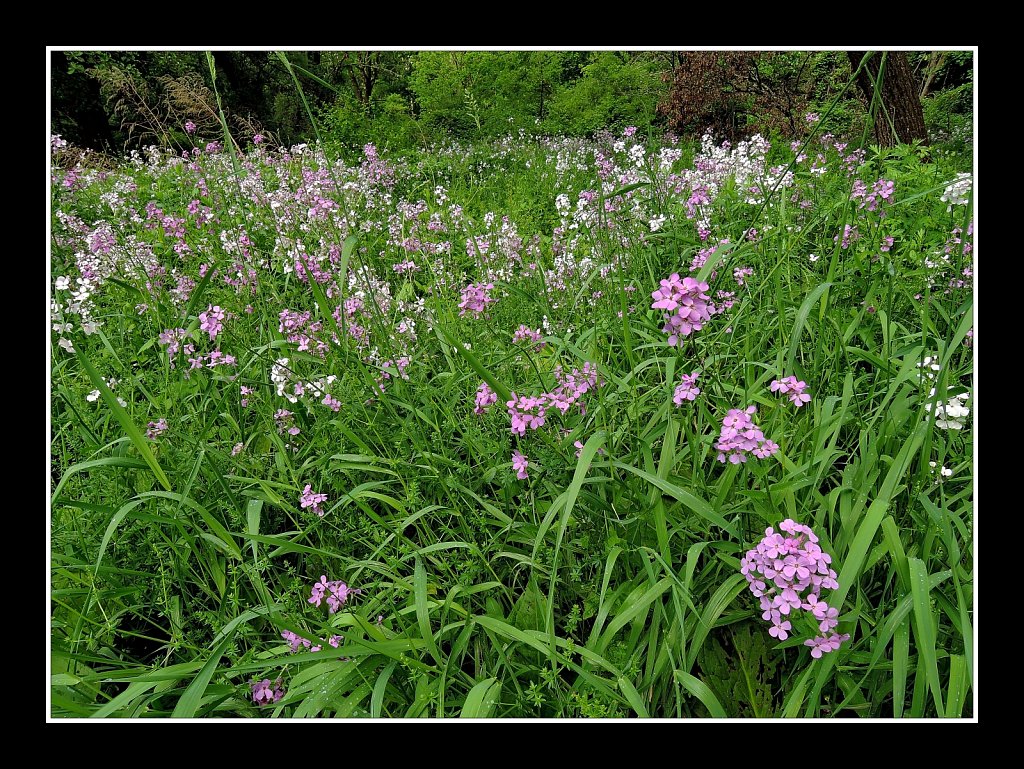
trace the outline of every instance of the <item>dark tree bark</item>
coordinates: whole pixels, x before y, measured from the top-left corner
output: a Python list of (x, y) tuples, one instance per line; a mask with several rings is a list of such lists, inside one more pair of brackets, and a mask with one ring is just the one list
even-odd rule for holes
[[(874, 104), (874, 135), (879, 146), (888, 147), (920, 140), (924, 145), (928, 143), (922, 108), (913, 73), (905, 51), (873, 52), (858, 74), (858, 84), (871, 106), (879, 70), (883, 69), (880, 87), (881, 104)], [(848, 51), (851, 67), (856, 70), (864, 56), (864, 52)]]

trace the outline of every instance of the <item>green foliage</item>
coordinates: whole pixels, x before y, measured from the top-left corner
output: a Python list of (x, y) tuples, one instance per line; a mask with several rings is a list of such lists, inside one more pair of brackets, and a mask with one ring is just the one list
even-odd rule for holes
[(727, 631), (711, 639), (704, 645), (698, 662), (704, 681), (711, 689), (730, 717), (770, 718), (776, 715), (777, 704), (773, 693), (779, 686), (778, 671), (785, 663), (784, 656), (773, 653), (767, 645), (766, 636), (761, 627), (750, 623), (729, 626)]
[(566, 84), (556, 92), (544, 125), (546, 132), (576, 135), (588, 135), (602, 128), (612, 129), (632, 125), (647, 129), (656, 121), (658, 103), (664, 89), (656, 61), (648, 56), (601, 50), (592, 54), (588, 62), (582, 66), (581, 76), (576, 80)]

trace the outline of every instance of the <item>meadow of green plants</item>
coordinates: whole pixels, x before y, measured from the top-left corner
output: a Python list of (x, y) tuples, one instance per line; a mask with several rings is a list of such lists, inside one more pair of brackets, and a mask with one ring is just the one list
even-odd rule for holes
[(152, 147), (106, 167), (76, 164), (65, 141), (52, 137), (51, 232), (50, 717), (439, 718), (974, 717), (972, 154), (905, 145), (889, 150), (827, 132), (813, 113), (797, 141), (688, 142), (627, 127), (582, 138), (526, 136), (465, 144), (449, 140), (398, 156), (367, 144), (357, 157), (310, 145), (199, 138), (184, 152)]

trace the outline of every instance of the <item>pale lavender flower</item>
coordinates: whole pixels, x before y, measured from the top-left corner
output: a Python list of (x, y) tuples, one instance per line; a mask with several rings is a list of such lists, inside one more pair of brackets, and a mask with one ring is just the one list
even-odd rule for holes
[(470, 314), (475, 318), (479, 317), (484, 311), (487, 305), (496, 301), (495, 299), (491, 298), (488, 292), (494, 289), (494, 283), (480, 284), (473, 283), (462, 289), (462, 300), (458, 305), (460, 309), (459, 316)]
[(696, 385), (696, 381), (700, 375), (698, 372), (682, 375), (680, 384), (676, 386), (673, 397), (673, 401), (677, 406), (682, 405), (684, 401), (694, 401), (701, 391)]
[(474, 413), (479, 415), (483, 415), (489, 406), (497, 401), (497, 395), (491, 389), (486, 382), (482, 382), (476, 391)]
[(300, 506), (303, 508), (311, 507), (314, 512), (323, 517), (325, 513), (319, 506), (328, 499), (326, 494), (312, 492), (310, 483), (304, 487), (300, 500)]
[(517, 450), (513, 450), (512, 457), (512, 468), (517, 471), (517, 478), (521, 480), (529, 479), (527, 470), (528, 466), (528, 458)]
[(258, 705), (265, 705), (279, 701), (283, 697), (285, 693), (282, 687), (282, 678), (277, 678), (273, 685), (269, 679), (264, 679), (251, 684), (253, 702)]
[(788, 395), (792, 403), (799, 408), (811, 400), (811, 395), (803, 391), (807, 388), (807, 383), (796, 379), (796, 377), (791, 375), (780, 380), (773, 380), (770, 385), (770, 391)]
[(209, 305), (206, 311), (199, 314), (200, 325), (200, 329), (207, 332), (211, 340), (214, 340), (223, 327), (223, 321), (225, 317), (225, 312), (220, 306)]
[[(793, 625), (783, 620), (784, 616), (794, 616), (800, 610), (810, 612), (823, 635), (837, 626), (839, 609), (831, 606), (820, 598), (822, 589), (837, 589), (836, 572), (829, 567), (831, 559), (818, 545), (818, 538), (810, 528), (791, 519), (786, 519), (779, 524), (780, 533), (769, 527), (754, 549), (748, 550), (740, 562), (740, 570), (747, 582), (751, 592), (759, 601), (762, 619), (772, 624), (768, 634), (781, 640), (786, 640)], [(819, 658), (825, 653), (838, 649), (841, 643), (850, 639), (848, 634), (826, 636), (804, 641), (811, 649), (812, 657)]]

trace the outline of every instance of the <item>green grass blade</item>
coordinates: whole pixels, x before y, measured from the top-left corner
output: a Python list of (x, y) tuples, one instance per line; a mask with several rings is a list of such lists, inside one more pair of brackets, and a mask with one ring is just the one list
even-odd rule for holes
[(919, 657), (919, 667), (923, 665), (927, 679), (933, 698), (937, 714), (943, 714), (945, 710), (942, 701), (942, 695), (937, 664), (936, 641), (932, 617), (929, 578), (925, 565), (919, 558), (908, 558), (911, 583), (911, 591), (913, 602), (913, 624), (915, 643)]
[(123, 430), (165, 490), (170, 491), (171, 485), (166, 475), (153, 454), (143, 434), (114, 396), (83, 351), (76, 345), (75, 350), (79, 360), (96, 389), (98, 389), (105, 403), (111, 410)]
[(692, 695), (698, 698), (707, 709), (713, 718), (728, 718), (727, 714), (717, 698), (704, 682), (688, 673), (681, 670), (675, 670), (674, 675), (677, 681)]
[(714, 524), (733, 536), (739, 537), (735, 527), (714, 511), (711, 505), (690, 492), (671, 482), (619, 461), (613, 460), (612, 464), (641, 478), (662, 490), (663, 492), (677, 500), (701, 517)]
[(479, 682), (470, 690), (460, 713), (459, 718), (475, 719), (480, 718), (488, 718), (498, 701), (500, 696), (502, 685), (496, 678), (492, 677)]
[(198, 710), (202, 699), (224, 652), (231, 640), (234, 632), (230, 632), (215, 648), (212, 653), (177, 703), (171, 715), (172, 718), (193, 718)]

